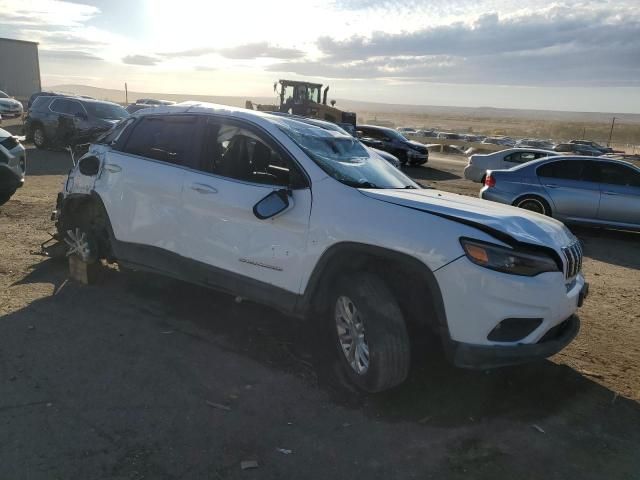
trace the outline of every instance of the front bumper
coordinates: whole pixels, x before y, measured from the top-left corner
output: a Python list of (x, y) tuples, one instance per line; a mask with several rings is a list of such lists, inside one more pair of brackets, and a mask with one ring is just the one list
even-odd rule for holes
[[(434, 272), (442, 293), (445, 311), (448, 337), (443, 340), (450, 356), (455, 363), (468, 367), (484, 367), (489, 364), (497, 366), (525, 361), (550, 355), (571, 341), (570, 335), (556, 341), (545, 347), (540, 345), (549, 341), (548, 333), (574, 315), (588, 293), (588, 286), (581, 273), (568, 281), (562, 272), (545, 272), (533, 277), (512, 275), (487, 269), (474, 264), (464, 256)], [(484, 359), (475, 366), (472, 360), (473, 354), (468, 352), (484, 352), (491, 361)], [(501, 337), (499, 334), (503, 325), (515, 325), (516, 333)], [(525, 323), (533, 326), (523, 329)]]
[(428, 162), (428, 153), (426, 154), (421, 153), (413, 151), (408, 151), (407, 154), (407, 158), (409, 162), (416, 163), (424, 164), (424, 163)]
[(549, 331), (538, 343), (525, 345), (505, 346), (495, 346), (475, 345), (455, 342), (452, 346), (453, 363), (458, 367), (474, 369), (484, 369), (524, 363), (549, 357), (559, 352), (571, 342), (579, 332), (580, 322), (577, 315), (573, 315)]
[(12, 194), (14, 191), (23, 186), (24, 180), (24, 176), (10, 168), (5, 164), (0, 164), (0, 194)]

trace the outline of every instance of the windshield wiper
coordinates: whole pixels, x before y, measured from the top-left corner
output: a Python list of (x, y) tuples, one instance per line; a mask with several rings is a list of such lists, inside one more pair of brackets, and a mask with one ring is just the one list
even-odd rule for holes
[(405, 185), (407, 186), (403, 187), (403, 189), (416, 189), (418, 188), (412, 185)]
[(368, 188), (375, 189), (380, 188), (380, 187), (368, 181), (359, 181), (356, 186), (358, 187), (356, 188)]

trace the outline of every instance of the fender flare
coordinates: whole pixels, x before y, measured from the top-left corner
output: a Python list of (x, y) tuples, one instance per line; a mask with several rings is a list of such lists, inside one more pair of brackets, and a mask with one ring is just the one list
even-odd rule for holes
[(305, 316), (312, 312), (319, 295), (322, 295), (323, 284), (327, 277), (339, 271), (338, 265), (344, 266), (342, 259), (351, 259), (359, 256), (364, 258), (371, 257), (392, 263), (402, 269), (417, 275), (427, 287), (429, 299), (435, 315), (433, 326), (437, 329), (436, 333), (446, 342), (450, 337), (442, 293), (434, 274), (428, 266), (413, 256), (386, 248), (372, 245), (354, 242), (340, 242), (329, 247), (322, 255), (316, 264), (296, 307), (298, 313)]

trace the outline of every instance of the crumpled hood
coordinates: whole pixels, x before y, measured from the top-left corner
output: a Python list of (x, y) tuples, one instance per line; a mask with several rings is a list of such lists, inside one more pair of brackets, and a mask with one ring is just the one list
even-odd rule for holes
[(481, 228), (495, 230), (507, 235), (517, 241), (537, 245), (545, 246), (557, 249), (567, 246), (575, 241), (575, 236), (560, 222), (552, 218), (514, 207), (480, 199), (441, 191), (433, 189), (415, 190), (361, 189), (362, 194), (375, 199), (435, 214), (435, 215), (457, 219), (466, 224), (474, 224)]

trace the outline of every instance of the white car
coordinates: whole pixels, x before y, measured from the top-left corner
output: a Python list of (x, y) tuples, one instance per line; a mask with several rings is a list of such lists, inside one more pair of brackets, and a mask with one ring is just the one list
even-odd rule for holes
[(21, 102), (11, 97), (6, 93), (0, 90), (0, 114), (5, 118), (18, 117), (22, 116), (23, 112), (23, 106)]
[(465, 178), (475, 182), (484, 183), (487, 170), (508, 169), (539, 158), (559, 155), (555, 151), (526, 148), (511, 148), (487, 154), (474, 154), (469, 157), (468, 164), (465, 168), (463, 173)]
[(214, 288), (326, 326), (332, 332), (334, 347), (350, 380), (364, 391), (381, 391), (402, 383), (409, 372), (411, 353), (413, 326), (428, 327), (442, 343), (449, 358), (460, 367), (484, 368), (543, 358), (558, 352), (574, 338), (580, 326), (576, 311), (588, 290), (580, 269), (582, 253), (578, 240), (561, 222), (494, 202), (423, 188), (348, 135), (267, 113), (208, 104), (191, 103), (137, 112), (91, 146), (71, 172), (58, 199), (55, 216), (59, 234), (71, 245), (70, 251), (87, 262), (103, 259), (134, 269), (144, 269)]
[(0, 206), (8, 201), (18, 188), (22, 187), (24, 181), (26, 169), (26, 155), (25, 148), (15, 136), (5, 130), (0, 128)]

